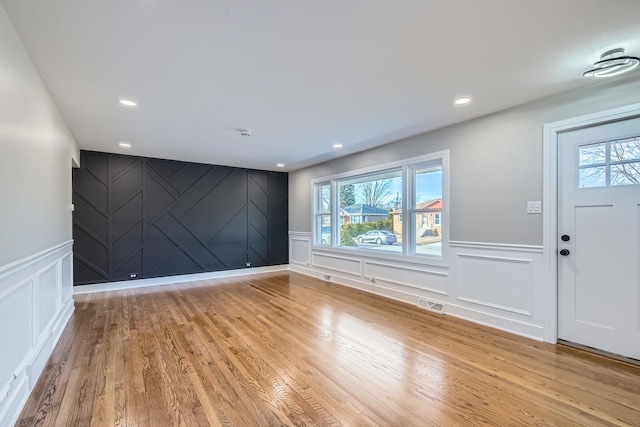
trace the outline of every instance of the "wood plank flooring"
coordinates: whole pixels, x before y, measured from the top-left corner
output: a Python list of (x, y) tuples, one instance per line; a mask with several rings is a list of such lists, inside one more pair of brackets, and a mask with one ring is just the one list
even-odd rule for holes
[(444, 426), (490, 425), (507, 426), (547, 425), (556, 426), (595, 426), (640, 425), (640, 367), (564, 346), (555, 346), (522, 338), (474, 324), (290, 272), (281, 272), (230, 279), (75, 296), (76, 311), (16, 425), (69, 426)]

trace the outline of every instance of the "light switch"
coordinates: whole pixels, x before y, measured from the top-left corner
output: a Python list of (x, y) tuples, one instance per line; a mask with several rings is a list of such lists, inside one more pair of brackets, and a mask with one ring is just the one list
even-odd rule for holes
[(542, 212), (541, 208), (542, 206), (541, 201), (528, 201), (527, 204), (527, 213), (530, 214), (539, 214)]

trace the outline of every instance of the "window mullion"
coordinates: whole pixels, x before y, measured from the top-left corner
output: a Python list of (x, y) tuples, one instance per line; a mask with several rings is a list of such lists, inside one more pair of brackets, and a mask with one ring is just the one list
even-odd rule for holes
[(606, 162), (605, 173), (605, 185), (610, 187), (611, 183), (611, 142), (607, 142), (605, 147), (605, 158)]
[(331, 180), (330, 184), (330, 201), (331, 223), (331, 246), (337, 246), (339, 241), (339, 236), (338, 236), (340, 224), (339, 204), (338, 189), (338, 185), (336, 180)]
[(414, 175), (413, 167), (407, 165), (403, 167), (403, 186), (402, 209), (403, 214), (402, 235), (402, 250), (404, 255), (410, 254), (412, 251), (413, 243), (412, 230), (415, 229), (415, 219), (412, 211), (413, 207), (414, 193)]

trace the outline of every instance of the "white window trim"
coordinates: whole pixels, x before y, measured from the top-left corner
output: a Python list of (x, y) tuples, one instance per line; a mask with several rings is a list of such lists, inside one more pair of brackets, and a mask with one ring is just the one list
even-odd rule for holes
[[(328, 213), (318, 213), (321, 203), (320, 196), (315, 190), (315, 184), (314, 186), (314, 190), (312, 194), (313, 200), (312, 227), (313, 245), (316, 245), (324, 247), (328, 247), (332, 245), (332, 241), (328, 244), (322, 244), (322, 231), (323, 221), (318, 220), (324, 216), (331, 215), (332, 220), (336, 217), (332, 215), (332, 212)], [(331, 209), (333, 202), (331, 198), (333, 194), (332, 187), (330, 187), (330, 192), (329, 205)], [(318, 182), (317, 185), (328, 185), (332, 184), (328, 181), (326, 182)], [(333, 224), (331, 225), (332, 233), (333, 238)], [(320, 230), (318, 230), (318, 226), (320, 226)]]
[[(313, 219), (312, 236), (312, 248), (344, 254), (360, 254), (369, 258), (384, 259), (391, 259), (425, 265), (442, 266), (448, 266), (449, 248), (449, 216), (450, 194), (449, 177), (450, 173), (449, 150), (443, 150), (437, 152), (372, 166), (316, 178), (311, 180), (311, 191), (314, 201), (313, 209), (311, 214)], [(407, 212), (409, 201), (415, 192), (413, 188), (413, 179), (411, 179), (412, 167), (433, 160), (441, 159), (442, 165), (442, 193), (443, 207), (441, 219), (447, 225), (442, 228), (441, 236), (442, 240), (442, 251), (439, 257), (421, 254), (407, 253), (407, 248), (414, 247), (415, 236), (407, 235), (408, 221), (402, 221), (403, 239), (403, 251), (400, 253), (388, 251), (380, 251), (338, 246), (338, 231), (336, 226), (339, 226), (339, 204), (332, 201), (333, 218), (331, 230), (332, 240), (331, 245), (320, 245), (316, 243), (318, 238), (315, 225), (316, 211), (316, 185), (331, 183), (331, 193), (333, 198), (337, 193), (338, 180), (363, 175), (379, 173), (392, 169), (402, 169), (402, 173), (404, 192), (402, 202), (403, 213)]]

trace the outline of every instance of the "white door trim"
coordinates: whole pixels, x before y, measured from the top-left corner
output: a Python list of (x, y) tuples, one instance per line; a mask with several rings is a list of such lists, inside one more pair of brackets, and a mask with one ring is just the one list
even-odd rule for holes
[(640, 116), (640, 103), (604, 111), (560, 121), (543, 125), (543, 281), (546, 285), (546, 299), (549, 303), (548, 308), (544, 340), (551, 343), (556, 343), (558, 338), (558, 295), (557, 266), (557, 236), (558, 190), (557, 186), (558, 180), (558, 133), (580, 128), (633, 117)]

